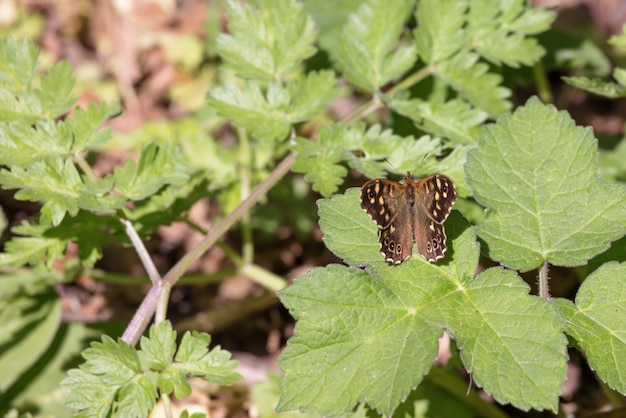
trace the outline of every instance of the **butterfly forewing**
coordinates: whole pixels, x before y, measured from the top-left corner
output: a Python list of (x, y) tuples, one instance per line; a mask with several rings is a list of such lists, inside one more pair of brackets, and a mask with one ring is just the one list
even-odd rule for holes
[(401, 188), (400, 184), (384, 179), (375, 179), (369, 181), (362, 186), (361, 191), (361, 206), (376, 223), (380, 229), (384, 229), (389, 227), (390, 223), (394, 221), (398, 215), (400, 206), (399, 198), (401, 194), (399, 190), (395, 190)]
[(411, 256), (413, 241), (417, 243), (419, 253), (429, 261), (433, 262), (443, 257), (447, 249), (445, 231), (442, 224), (447, 218), (456, 199), (456, 195), (453, 183), (448, 177), (436, 174), (419, 181), (407, 174), (404, 184), (385, 179), (376, 179), (366, 182), (361, 189), (361, 206), (376, 223), (381, 230), (380, 235), (381, 252), (387, 261), (399, 264)]
[(439, 224), (443, 223), (449, 215), (452, 206), (456, 200), (456, 194), (454, 186), (451, 180), (443, 175), (437, 174), (428, 177), (420, 181), (417, 185), (417, 193), (420, 197), (419, 201), (426, 212), (427, 217)]

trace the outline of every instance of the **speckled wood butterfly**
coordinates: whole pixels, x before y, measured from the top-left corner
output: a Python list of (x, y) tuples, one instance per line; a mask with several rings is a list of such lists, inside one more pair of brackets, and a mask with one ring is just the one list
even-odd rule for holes
[(443, 226), (456, 199), (456, 193), (452, 181), (444, 175), (434, 174), (421, 180), (413, 177), (408, 172), (403, 184), (387, 179), (374, 179), (367, 182), (361, 187), (361, 206), (376, 223), (381, 230), (380, 236), (381, 252), (387, 261), (397, 264), (401, 263), (411, 256), (413, 242), (417, 243), (419, 253), (431, 263), (443, 257), (446, 250), (446, 236)]

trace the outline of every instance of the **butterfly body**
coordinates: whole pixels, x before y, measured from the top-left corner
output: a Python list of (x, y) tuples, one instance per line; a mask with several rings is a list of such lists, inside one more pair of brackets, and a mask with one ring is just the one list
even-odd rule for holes
[(456, 193), (452, 181), (444, 175), (435, 174), (419, 180), (408, 173), (403, 184), (387, 179), (374, 179), (367, 182), (361, 187), (361, 206), (376, 223), (381, 231), (380, 236), (381, 252), (387, 261), (398, 264), (411, 257), (413, 241), (417, 243), (419, 254), (431, 262), (441, 259), (447, 249), (445, 231), (442, 224), (447, 218), (456, 199)]

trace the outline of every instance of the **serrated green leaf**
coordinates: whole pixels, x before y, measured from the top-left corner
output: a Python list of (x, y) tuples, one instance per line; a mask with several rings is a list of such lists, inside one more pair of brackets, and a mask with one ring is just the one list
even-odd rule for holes
[(547, 301), (528, 295), (529, 288), (515, 273), (501, 269), (492, 269), (472, 280), (478, 260), (478, 248), (473, 231), (454, 210), (446, 222), (449, 249), (443, 261), (433, 265), (417, 255), (399, 265), (389, 265), (379, 253), (378, 228), (360, 208), (358, 190), (350, 189), (344, 194), (320, 201), (320, 223), (327, 246), (348, 264), (368, 267), (364, 269), (337, 265), (313, 269), (278, 294), (297, 321), (296, 331), (278, 363), (284, 372), (279, 411), (291, 409), (314, 410), (327, 415), (339, 414), (350, 409), (358, 402), (364, 402), (389, 416), (429, 370), (437, 352), (437, 338), (447, 328), (463, 347), (462, 356), (466, 368), (471, 371), (475, 381), (502, 403), (510, 403), (521, 409), (557, 409), (561, 383), (566, 375), (566, 340), (562, 334), (563, 320)]
[(325, 111), (331, 101), (337, 96), (338, 92), (336, 87), (337, 81), (333, 72), (328, 70), (307, 73), (305, 78), (299, 78), (286, 86), (292, 99), (288, 119), (293, 123), (305, 121)]
[(176, 333), (172, 328), (170, 321), (164, 321), (154, 326), (150, 327), (149, 333), (149, 337), (141, 336), (140, 343), (141, 350), (139, 354), (142, 364), (152, 370), (161, 371), (173, 360), (176, 349)]
[(435, 136), (442, 136), (457, 144), (476, 144), (482, 125), (489, 116), (479, 109), (471, 107), (468, 103), (458, 99), (454, 99), (446, 102), (432, 101), (424, 101), (420, 99), (392, 99), (389, 104), (393, 110), (411, 119), (418, 128)]
[(75, 85), (75, 78), (72, 67), (65, 61), (61, 61), (50, 68), (47, 74), (41, 77), (41, 89), (37, 92), (40, 98), (43, 106), (47, 113), (47, 118), (54, 119), (68, 112), (77, 100), (71, 96)]
[(65, 252), (67, 245), (67, 241), (56, 237), (45, 237), (46, 228), (42, 226), (32, 225), (24, 221), (21, 225), (17, 226), (12, 229), (12, 233), (16, 235), (9, 241), (4, 244), (4, 252), (0, 254), (0, 267), (5, 267), (10, 266), (16, 268), (22, 267), (27, 264), (34, 266), (45, 264), (50, 270), (53, 266), (54, 262), (64, 257)]
[(438, 64), (434, 70), (436, 74), (446, 80), (460, 95), (464, 97), (475, 106), (485, 111), (492, 117), (496, 117), (509, 111), (511, 104), (507, 99), (511, 94), (510, 90), (504, 87), (500, 86), (502, 79), (500, 75), (488, 72), (488, 66), (484, 63), (478, 62), (479, 56), (476, 54), (468, 52), (460, 52), (449, 59)]
[(290, 98), (288, 92), (274, 83), (270, 83), (265, 97), (259, 84), (254, 82), (246, 82), (244, 91), (231, 84), (216, 87), (208, 94), (208, 101), (218, 112), (223, 118), (232, 119), (235, 126), (249, 130), (252, 135), (260, 139), (269, 140), (283, 140), (290, 131), (290, 123), (286, 119)]
[(296, 144), (294, 148), (298, 153), (296, 160), (292, 168), (294, 172), (305, 173), (305, 179), (312, 183), (312, 188), (317, 191), (326, 196), (332, 194), (342, 182), (347, 173), (347, 169), (343, 166), (339, 164), (349, 158), (349, 153), (342, 145), (342, 137), (345, 130), (337, 125), (332, 125), (328, 127), (322, 125), (317, 141), (297, 137), (295, 140)]
[(257, 2), (261, 10), (255, 9), (250, 5), (232, 1), (227, 2), (228, 10), (227, 14), (230, 34), (219, 34), (217, 38), (217, 48), (219, 53), (229, 66), (235, 70), (242, 78), (257, 79), (270, 81), (285, 78), (295, 71), (305, 59), (313, 55), (317, 51), (313, 45), (316, 36), (312, 19), (303, 12), (302, 4), (293, 0), (261, 0)]
[(155, 404), (155, 400), (158, 395), (157, 391), (153, 383), (145, 376), (139, 376), (131, 382), (122, 386), (116, 394), (116, 400), (115, 409), (119, 411), (116, 415), (120, 417), (134, 417), (139, 418), (146, 417), (153, 408)]
[(356, 12), (350, 14), (340, 36), (334, 44), (329, 44), (329, 53), (333, 61), (347, 80), (367, 92), (374, 92), (390, 81), (400, 76), (410, 68), (416, 60), (414, 45), (396, 47), (406, 20), (412, 11), (414, 0), (403, 0), (391, 2), (383, 0), (367, 0), (362, 3)]
[(0, 42), (0, 87), (16, 91), (22, 90), (30, 84), (35, 74), (38, 65), (39, 51), (32, 41), (25, 39), (8, 38)]
[(577, 347), (584, 352), (590, 366), (609, 387), (625, 395), (626, 391), (626, 325), (623, 319), (626, 314), (626, 263), (608, 262), (588, 276), (578, 290), (576, 297), (575, 304), (568, 300), (562, 299), (555, 300), (567, 320), (566, 333), (573, 339)]
[(184, 335), (180, 345), (179, 353), (176, 354), (175, 363), (171, 365), (171, 369), (181, 371), (187, 375), (200, 376), (208, 381), (224, 385), (229, 385), (240, 379), (241, 375), (234, 371), (239, 362), (231, 360), (231, 353), (216, 347), (209, 351), (206, 347), (211, 338), (206, 334), (194, 332), (192, 333), (186, 332)]
[(92, 342), (89, 348), (83, 351), (82, 356), (86, 361), (81, 366), (81, 370), (100, 377), (102, 383), (108, 385), (120, 385), (126, 383), (142, 370), (136, 350), (131, 346), (121, 340), (117, 342), (106, 335), (102, 335), (102, 342)]
[(61, 383), (61, 387), (70, 391), (65, 401), (65, 406), (81, 411), (73, 416), (75, 417), (93, 417), (104, 418), (109, 416), (118, 386), (111, 386), (103, 385), (99, 378), (81, 369), (72, 369), (68, 371), (68, 377)]
[(450, 304), (441, 304), (440, 319), (457, 342), (464, 365), (472, 375), (475, 382), (493, 396), (500, 404), (510, 403), (521, 410), (542, 409), (557, 411), (562, 382), (566, 379), (567, 367), (567, 340), (562, 333), (564, 322), (557, 309), (548, 301), (528, 294), (530, 288), (515, 272), (499, 268), (491, 268), (478, 275), (463, 291), (454, 293)]
[(66, 119), (61, 125), (66, 130), (67, 134), (72, 136), (74, 142), (72, 147), (75, 153), (79, 153), (85, 150), (91, 150), (109, 140), (111, 136), (111, 128), (101, 129), (101, 126), (112, 117), (120, 113), (120, 102), (105, 102), (97, 104), (91, 103), (85, 108), (77, 108), (74, 112), (71, 118)]
[(601, 96), (612, 98), (617, 98), (626, 96), (626, 86), (613, 82), (607, 81), (597, 78), (591, 78), (579, 76), (573, 77), (562, 77), (563, 81), (573, 86)]
[(94, 183), (90, 182), (84, 183), (79, 174), (77, 169), (69, 159), (50, 158), (43, 161), (34, 162), (25, 169), (15, 166), (8, 170), (0, 170), (0, 183), (4, 189), (19, 189), (15, 195), (16, 199), (43, 202), (40, 222), (44, 225), (59, 225), (67, 213), (74, 217), (77, 213), (79, 208), (109, 213), (123, 206), (126, 201), (120, 196), (113, 196), (106, 193), (108, 184), (106, 180), (98, 180)]
[(626, 235), (626, 189), (621, 185), (603, 183), (597, 173), (597, 142), (589, 128), (576, 127), (573, 120), (564, 112), (556, 112), (552, 106), (543, 105), (538, 99), (532, 98), (512, 115), (504, 116), (483, 131), (478, 148), (469, 152), (465, 169), (467, 181), (478, 202), (488, 207), (484, 222), (478, 228), (478, 234), (485, 242), (489, 256), (507, 266), (524, 271), (539, 267), (545, 261), (557, 265), (570, 266), (583, 264), (592, 257), (608, 248), (610, 242)]
[(50, 157), (56, 157), (65, 158), (71, 156), (72, 136), (53, 121), (47, 121), (41, 120), (33, 124), (29, 122), (22, 121), (5, 124), (0, 124), (0, 164), (8, 166), (15, 166), (26, 167), (31, 164)]
[(126, 162), (124, 166), (116, 168), (111, 179), (115, 182), (115, 189), (129, 200), (142, 200), (154, 194), (166, 184), (183, 185), (189, 178), (182, 153), (170, 143), (166, 143), (160, 146), (152, 143), (140, 151), (139, 157), (137, 162), (131, 159)]
[(459, 51), (465, 45), (467, 36), (462, 28), (466, 22), (466, 14), (469, 4), (467, 0), (421, 0), (418, 5), (416, 12), (416, 18), (418, 25), (414, 32), (414, 37), (419, 55), (425, 63), (434, 65), (447, 59)]
[[(526, 37), (529, 29), (536, 31), (540, 29), (547, 30), (557, 15), (545, 8), (543, 12), (527, 13), (527, 2), (523, 0), (473, 0), (468, 19), (468, 33), (472, 47), (488, 60), (496, 64), (503, 63), (511, 67), (517, 68), (521, 65), (532, 65), (539, 60), (546, 50), (533, 38)], [(517, 19), (522, 19), (519, 26), (521, 30), (517, 30)]]

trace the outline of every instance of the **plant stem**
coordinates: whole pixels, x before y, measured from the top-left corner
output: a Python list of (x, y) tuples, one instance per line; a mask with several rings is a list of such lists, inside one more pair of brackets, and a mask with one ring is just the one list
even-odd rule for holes
[[(169, 290), (182, 276), (196, 260), (200, 257), (262, 197), (282, 178), (288, 173), (298, 153), (292, 152), (284, 159), (268, 177), (253, 190), (247, 198), (240, 203), (238, 207), (214, 226), (199, 244), (178, 261), (163, 277), (162, 281), (154, 283), (122, 336), (124, 341), (134, 346), (147, 326), (159, 303), (166, 303)], [(163, 288), (169, 289), (161, 295)]]
[(550, 299), (549, 286), (548, 265), (547, 260), (545, 260), (539, 271), (538, 284), (539, 292), (539, 296), (544, 299), (548, 300)]
[(533, 72), (536, 83), (539, 96), (544, 103), (549, 104), (553, 103), (554, 100), (545, 71), (545, 70), (541, 61), (538, 61), (533, 67)]

